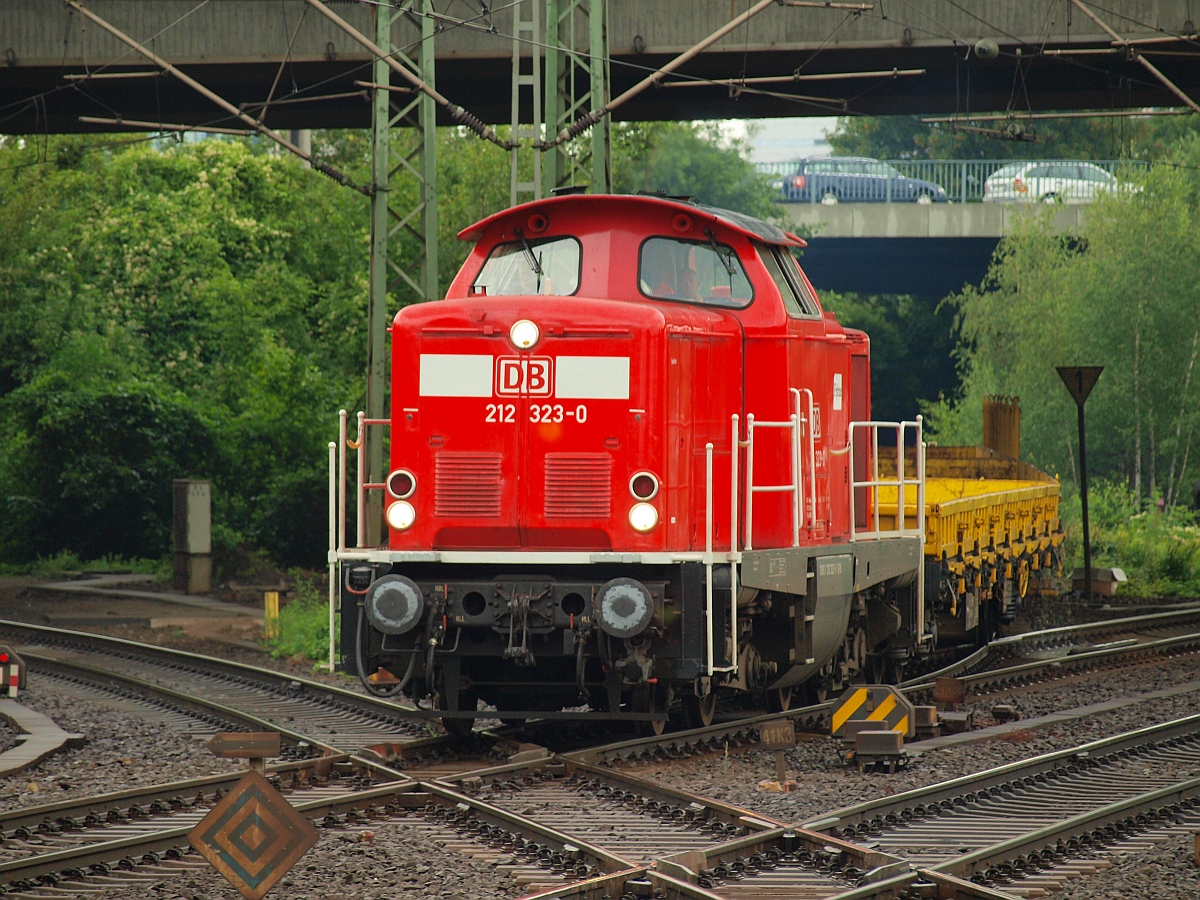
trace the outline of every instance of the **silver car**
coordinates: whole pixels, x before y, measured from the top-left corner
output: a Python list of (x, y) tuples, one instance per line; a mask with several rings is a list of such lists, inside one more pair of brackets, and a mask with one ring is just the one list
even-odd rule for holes
[(1092, 201), (1101, 193), (1129, 189), (1106, 170), (1092, 163), (1073, 161), (1036, 161), (1009, 164), (999, 169), (985, 180), (983, 202), (1054, 202), (1078, 204)]

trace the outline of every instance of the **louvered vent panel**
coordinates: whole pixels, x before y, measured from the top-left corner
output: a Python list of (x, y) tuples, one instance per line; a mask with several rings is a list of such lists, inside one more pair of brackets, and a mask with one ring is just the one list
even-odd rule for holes
[(453, 518), (500, 517), (502, 485), (500, 453), (444, 452), (437, 455), (435, 463), (435, 516)]
[(572, 453), (552, 453), (545, 456), (545, 518), (609, 518), (611, 514), (612, 472), (612, 459), (606, 454)]

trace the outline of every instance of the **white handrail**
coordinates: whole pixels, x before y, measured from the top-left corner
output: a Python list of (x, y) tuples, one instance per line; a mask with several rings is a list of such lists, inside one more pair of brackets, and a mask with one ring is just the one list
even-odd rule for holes
[[(915, 420), (898, 422), (864, 421), (850, 423), (847, 445), (849, 455), (850, 477), (849, 515), (851, 540), (885, 536), (918, 536), (924, 539), (925, 474), (922, 417), (918, 416)], [(896, 432), (896, 479), (883, 479), (879, 477), (879, 446), (878, 435), (880, 428)], [(871, 460), (872, 477), (862, 481), (856, 480), (854, 475), (858, 443), (858, 432), (865, 429), (869, 432), (870, 447), (875, 457)], [(897, 488), (897, 513), (894, 527), (885, 530), (880, 527), (878, 489), (885, 486)], [(860, 488), (868, 491), (868, 501), (872, 503), (871, 529), (859, 530), (855, 509), (855, 494)], [(907, 478), (904, 463), (904, 450), (910, 431), (914, 436), (917, 460), (917, 471), (915, 477)], [(916, 528), (907, 528), (905, 514), (905, 489), (913, 485), (916, 491)]]
[(706, 597), (706, 632), (707, 654), (707, 672), (710, 676), (714, 671), (713, 584), (713, 522), (712, 518), (713, 508), (713, 443), (709, 441), (706, 445), (706, 536), (704, 562), (706, 575), (705, 583)]
[[(753, 550), (753, 499), (755, 493), (792, 493), (792, 546), (799, 546), (799, 537), (801, 525), (801, 515), (800, 496), (802, 479), (799, 446), (799, 414), (797, 409), (786, 421), (756, 421), (752, 413), (747, 415), (746, 468), (746, 529), (745, 550)], [(779, 485), (755, 485), (754, 480), (754, 433), (756, 428), (790, 428), (790, 483)], [(798, 392), (790, 388), (793, 395), (798, 399)]]
[(338, 527), (337, 549), (343, 552), (346, 548), (345, 524), (346, 520), (346, 464), (347, 420), (348, 412), (342, 408), (339, 412), (339, 488), (337, 505)]
[(751, 413), (746, 416), (747, 435), (746, 448), (746, 527), (745, 550), (753, 550), (753, 507), (754, 491), (753, 487), (754, 461), (753, 445), (754, 415)]
[(809, 495), (811, 504), (811, 508), (806, 518), (806, 522), (811, 527), (816, 527), (817, 505), (816, 483), (815, 472), (815, 418), (813, 396), (811, 389), (804, 388), (798, 391), (806, 396), (806, 432), (808, 440), (808, 474), (810, 485)]
[(365, 491), (365, 460), (366, 452), (365, 429), (365, 414), (362, 410), (357, 413), (358, 432), (357, 430), (357, 520), (356, 547), (360, 549), (364, 547), (364, 538), (366, 514)]
[(329, 612), (329, 668), (332, 673), (335, 667), (335, 614), (338, 592), (335, 586), (340, 584), (338, 569), (337, 554), (339, 550), (337, 520), (339, 505), (337, 486), (337, 452), (334, 442), (329, 442), (328, 447), (329, 482), (329, 555), (327, 560), (329, 569), (328, 590)]

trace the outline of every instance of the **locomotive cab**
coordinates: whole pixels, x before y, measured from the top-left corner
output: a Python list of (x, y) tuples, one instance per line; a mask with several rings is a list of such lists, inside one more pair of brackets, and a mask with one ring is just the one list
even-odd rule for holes
[(358, 507), (369, 489), (385, 492), (386, 547), (333, 547), (341, 593), (343, 662), (375, 691), (434, 695), (449, 729), (463, 730), (477, 717), (527, 718), (587, 705), (578, 715), (633, 719), (657, 731), (677, 697), (690, 725), (710, 721), (717, 687), (766, 693), (773, 707), (786, 707), (793, 688), (813, 679), (830, 691), (872, 659), (906, 659), (927, 643), (922, 614), (920, 533), (902, 515), (893, 529), (880, 529), (877, 510), (879, 431), (891, 429), (900, 469), (895, 490), (922, 492), (920, 472), (903, 472), (903, 444), (920, 445), (919, 423), (870, 423), (869, 341), (824, 312), (791, 251), (804, 243), (769, 224), (730, 212), (662, 198), (576, 195), (538, 201), (501, 212), (460, 233), (475, 246), (442, 301), (405, 307), (394, 319), (388, 477), (381, 486), (360, 485)]

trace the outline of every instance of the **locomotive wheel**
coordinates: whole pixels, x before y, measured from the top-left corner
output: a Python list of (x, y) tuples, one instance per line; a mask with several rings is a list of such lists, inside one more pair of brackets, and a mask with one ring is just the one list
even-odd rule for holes
[(766, 706), (769, 712), (775, 713), (788, 711), (792, 706), (793, 690), (792, 686), (773, 690), (768, 690), (765, 695), (766, 699)]
[(716, 707), (716, 693), (713, 689), (703, 698), (699, 698), (692, 694), (688, 694), (682, 698), (682, 708), (685, 727), (691, 729), (710, 726), (714, 719)]
[[(440, 721), (444, 729), (449, 736), (462, 739), (472, 736), (475, 719), (466, 719), (443, 717)], [(477, 708), (477, 700), (474, 694), (467, 692), (462, 692), (459, 697), (459, 709), (468, 709), (473, 710)], [(443, 688), (438, 694), (438, 708), (442, 710), (448, 709), (448, 702)]]
[(444, 717), (440, 720), (443, 727), (448, 735), (455, 738), (462, 739), (468, 738), (472, 735), (473, 731), (474, 720), (468, 719), (460, 719)]
[(636, 730), (640, 735), (650, 737), (659, 736), (664, 733), (666, 726), (666, 716), (670, 706), (670, 694), (667, 688), (657, 685), (641, 684), (634, 689), (631, 700), (632, 711), (642, 713), (649, 712), (662, 714), (663, 718), (656, 720), (640, 720), (636, 722)]

